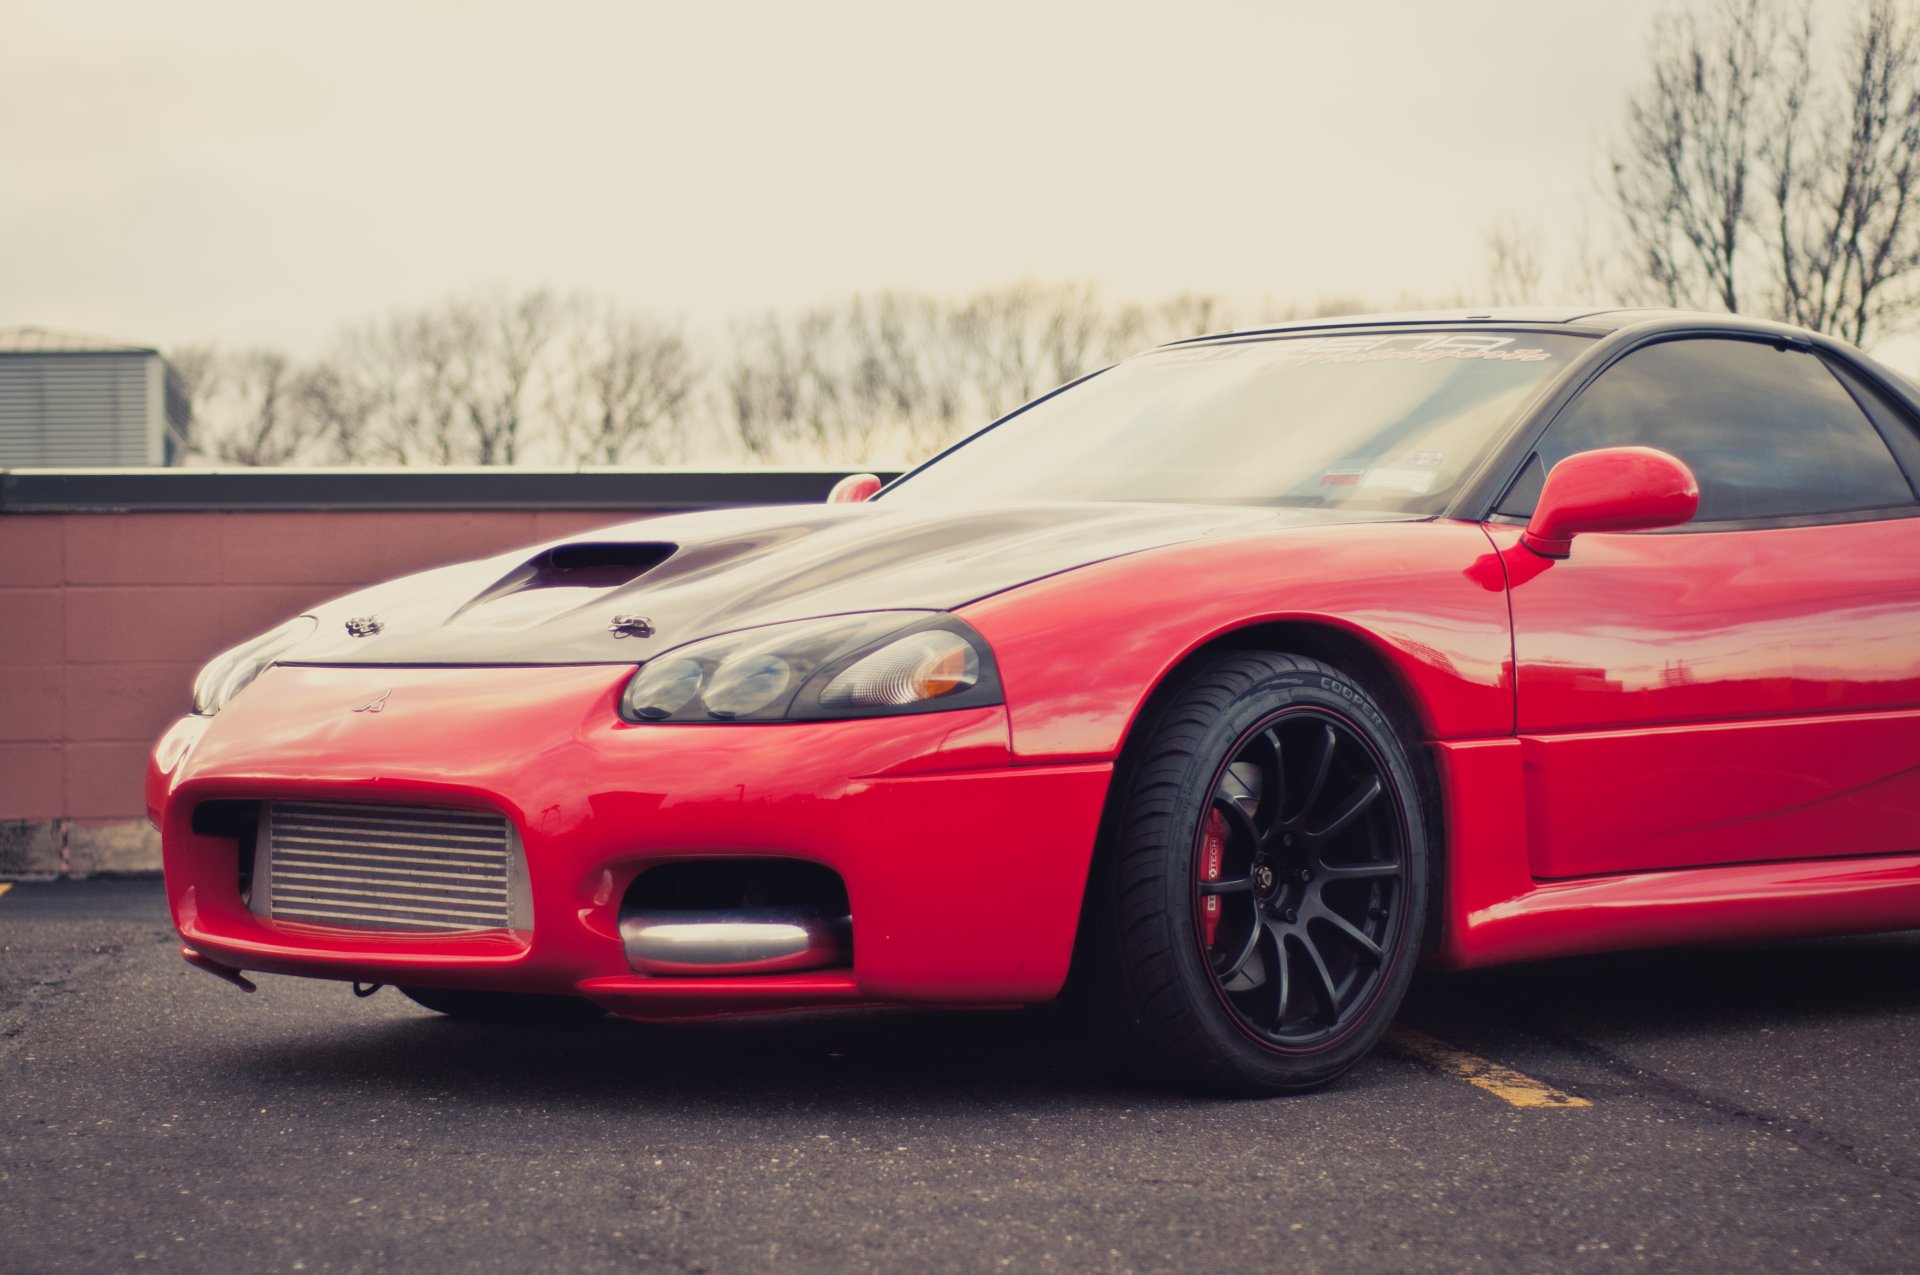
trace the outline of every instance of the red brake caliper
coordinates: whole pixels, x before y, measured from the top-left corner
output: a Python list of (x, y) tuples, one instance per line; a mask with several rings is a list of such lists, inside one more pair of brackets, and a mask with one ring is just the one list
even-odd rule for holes
[[(1198, 867), (1199, 880), (1203, 882), (1217, 881), (1221, 878), (1225, 840), (1225, 821), (1219, 810), (1212, 810), (1205, 825)], [(1214, 943), (1221, 918), (1222, 900), (1217, 894), (1203, 897), (1201, 915), (1203, 946), (1210, 949)]]

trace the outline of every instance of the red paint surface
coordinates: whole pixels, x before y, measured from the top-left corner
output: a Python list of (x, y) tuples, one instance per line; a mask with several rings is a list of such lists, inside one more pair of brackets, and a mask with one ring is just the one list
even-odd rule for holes
[[(1200, 541), (1096, 564), (961, 609), (995, 647), (1009, 707), (859, 722), (755, 726), (629, 726), (613, 713), (626, 668), (271, 670), (212, 723), (192, 722), (165, 738), (148, 796), (165, 825), (170, 900), (186, 941), (223, 966), (392, 982), (575, 992), (642, 1018), (873, 1000), (1005, 1004), (1052, 996), (1064, 975), (1112, 764), (1150, 691), (1195, 650), (1254, 625), (1317, 626), (1365, 645), (1416, 712), (1439, 782), (1445, 846), (1440, 961), (1461, 966), (1642, 945), (1898, 928), (1920, 924), (1920, 825), (1912, 782), (1920, 770), (1920, 523), (1896, 521), (1751, 533), (1581, 534), (1571, 559), (1550, 561), (1519, 547), (1518, 529), (1438, 522), (1328, 528)], [(534, 930), (448, 940), (271, 923), (240, 906), (230, 844), (191, 834), (190, 807), (206, 797), (285, 797), (449, 803), (498, 809), (520, 828), (534, 885)], [(856, 935), (851, 971), (701, 980), (648, 979), (627, 969), (614, 922), (620, 893), (639, 870), (669, 857), (785, 854), (833, 866), (847, 881)], [(382, 688), (393, 691), (381, 715), (347, 711)]]
[(1007, 692), (1016, 754), (1024, 760), (1113, 758), (1151, 689), (1184, 658), (1207, 643), (1263, 623), (1311, 624), (1353, 636), (1378, 653), (1433, 738), (1470, 738), (1509, 733), (1514, 723), (1505, 579), (1480, 527), (1463, 523), (1407, 522), (1317, 528), (1202, 541), (1115, 559), (1060, 576), (1043, 587), (1010, 591), (961, 610), (996, 651)]
[[(182, 757), (150, 781), (164, 830), (169, 899), (183, 938), (204, 956), (236, 968), (417, 984), (482, 985), (551, 993), (584, 989), (639, 1014), (651, 988), (666, 1007), (682, 1004), (685, 980), (643, 980), (629, 971), (617, 933), (617, 906), (627, 885), (643, 868), (672, 858), (777, 854), (823, 863), (845, 879), (854, 918), (854, 979), (862, 999), (1001, 1003), (1049, 998), (1064, 979), (1109, 768), (1100, 764), (1012, 767), (1001, 708), (855, 722), (751, 726), (632, 726), (616, 719), (615, 702), (629, 667), (552, 669), (414, 670), (285, 668), (270, 670), (210, 723), (190, 724), (164, 743)], [(493, 809), (514, 821), (524, 843), (533, 895), (533, 933), (448, 939), (272, 922), (248, 913), (238, 892), (233, 843), (192, 833), (191, 808), (210, 797), (414, 802)], [(777, 1002), (806, 975), (731, 980), (722, 995)], [(354, 714), (350, 708), (383, 688), (392, 691), (381, 714)]]
[(877, 476), (865, 473), (849, 475), (839, 480), (829, 492), (826, 503), (860, 503), (868, 500), (880, 490), (883, 484)]
[(1629, 948), (1893, 930), (1920, 926), (1920, 854), (1743, 864), (1611, 875), (1559, 882), (1535, 879), (1528, 862), (1527, 806), (1513, 796), (1523, 788), (1523, 743), (1507, 739), (1438, 745), (1433, 753), (1448, 790), (1446, 814), (1445, 926), (1435, 955), (1440, 964), (1460, 968)]
[[(1769, 530), (1582, 536), (1572, 557), (1516, 579), (1512, 597), (1520, 735), (1526, 742), (1525, 795), (1534, 875), (1559, 878), (1726, 863), (1920, 850), (1920, 518)], [(1495, 528), (1508, 562), (1534, 559), (1509, 528)]]
[(1575, 535), (1672, 527), (1688, 522), (1698, 509), (1699, 489), (1694, 476), (1684, 464), (1670, 454), (1646, 447), (1616, 447), (1586, 452), (1561, 460), (1546, 477), (1533, 518), (1520, 539), (1529, 549), (1547, 558), (1569, 557)]
[(1642, 869), (1920, 851), (1920, 713), (1911, 711), (1523, 738), (1532, 857), (1540, 877), (1575, 877)]

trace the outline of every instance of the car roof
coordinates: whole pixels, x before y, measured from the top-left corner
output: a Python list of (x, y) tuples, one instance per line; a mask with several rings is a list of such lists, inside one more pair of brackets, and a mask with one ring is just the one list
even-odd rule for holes
[(1422, 327), (1447, 328), (1520, 325), (1543, 328), (1561, 327), (1571, 332), (1600, 335), (1631, 327), (1668, 327), (1683, 329), (1705, 326), (1806, 340), (1814, 335), (1805, 329), (1771, 321), (1724, 313), (1661, 308), (1567, 306), (1559, 307), (1490, 307), (1475, 309), (1394, 312), (1343, 316), (1326, 316), (1208, 335), (1170, 343), (1180, 345), (1248, 337), (1361, 328)]

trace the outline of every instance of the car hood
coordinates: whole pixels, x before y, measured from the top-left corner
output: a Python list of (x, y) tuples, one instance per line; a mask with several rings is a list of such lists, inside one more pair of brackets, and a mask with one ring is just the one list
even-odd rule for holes
[[(685, 642), (733, 630), (797, 619), (872, 610), (951, 609), (994, 593), (1097, 561), (1212, 535), (1351, 521), (1381, 521), (1382, 515), (1316, 510), (1149, 504), (1034, 504), (936, 508), (893, 502), (854, 505), (793, 506), (716, 511), (645, 519), (502, 555), (410, 576), (346, 596), (311, 612), (320, 619), (315, 634), (279, 659), (292, 664), (427, 665), (624, 663), (641, 661)], [(644, 619), (616, 635), (614, 617)]]

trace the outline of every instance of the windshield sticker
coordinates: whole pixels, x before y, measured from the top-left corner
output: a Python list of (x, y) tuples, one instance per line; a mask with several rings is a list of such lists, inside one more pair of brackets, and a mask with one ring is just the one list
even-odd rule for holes
[(1408, 464), (1415, 469), (1438, 470), (1444, 468), (1444, 452), (1432, 450), (1420, 450), (1412, 453), (1408, 459)]
[(1554, 353), (1544, 348), (1515, 344), (1523, 338), (1485, 333), (1391, 333), (1363, 335), (1289, 338), (1164, 351), (1147, 356), (1147, 361), (1162, 365), (1186, 365), (1233, 360), (1268, 365), (1339, 364), (1349, 363), (1475, 361), (1533, 363), (1551, 360)]
[(1427, 470), (1379, 467), (1368, 470), (1360, 479), (1359, 486), (1418, 494), (1424, 494), (1431, 490), (1437, 477), (1435, 471)]

